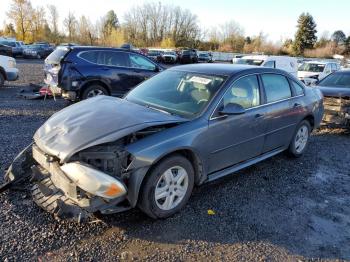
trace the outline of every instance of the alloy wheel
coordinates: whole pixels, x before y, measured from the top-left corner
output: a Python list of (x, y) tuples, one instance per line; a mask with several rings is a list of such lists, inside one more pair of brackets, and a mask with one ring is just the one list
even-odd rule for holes
[(183, 168), (179, 166), (174, 166), (165, 171), (161, 176), (158, 181), (155, 190), (154, 195), (157, 206), (162, 210), (169, 210), (173, 209), (179, 205), (185, 196), (188, 188), (189, 183), (189, 179), (187, 171)]
[(306, 125), (302, 125), (299, 129), (295, 137), (295, 150), (297, 153), (301, 153), (305, 148), (307, 144), (309, 136), (309, 131), (307, 126)]

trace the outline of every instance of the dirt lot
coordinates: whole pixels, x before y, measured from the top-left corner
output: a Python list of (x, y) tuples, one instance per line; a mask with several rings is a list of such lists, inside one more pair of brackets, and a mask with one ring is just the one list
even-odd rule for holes
[[(325, 260), (333, 260), (337, 259), (350, 260), (350, 141), (348, 132), (338, 129), (328, 130), (324, 129), (314, 132), (306, 156), (296, 160), (282, 154), (231, 176), (195, 189), (189, 203), (182, 212), (169, 219), (154, 221), (145, 216), (138, 209), (115, 215), (103, 216), (101, 220), (78, 225), (74, 222), (65, 221), (57, 222), (33, 203), (27, 190), (8, 192), (0, 196), (0, 261), (19, 261), (35, 259), (64, 261), (137, 260), (162, 261), (205, 260), (218, 261), (249, 260), (253, 261), (262, 260), (272, 261), (320, 259)], [(64, 101), (30, 101), (16, 98), (16, 93), (29, 82), (40, 82), (42, 65), (38, 63), (19, 63), (22, 77), (19, 81), (0, 89), (0, 172), (2, 173), (19, 151), (30, 142), (34, 132), (49, 116), (66, 105)], [(207, 209), (214, 209), (215, 215), (207, 215)]]

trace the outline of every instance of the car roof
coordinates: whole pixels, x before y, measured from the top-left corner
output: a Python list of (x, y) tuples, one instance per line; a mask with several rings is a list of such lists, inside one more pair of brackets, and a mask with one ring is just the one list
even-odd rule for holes
[(307, 61), (304, 63), (313, 64), (321, 64), (326, 65), (328, 63), (336, 63), (334, 62), (329, 62), (315, 61)]
[(131, 52), (135, 53), (140, 54), (139, 52), (133, 50), (122, 48), (105, 47), (99, 46), (63, 46), (69, 48), (71, 50), (83, 51), (84, 50), (103, 50), (118, 51)]
[(222, 64), (216, 63), (218, 64), (193, 64), (177, 66), (168, 69), (166, 70), (183, 71), (192, 72), (196, 73), (212, 75), (219, 75), (232, 76), (245, 71), (251, 73), (280, 73), (285, 74), (285, 72), (281, 70), (263, 67), (249, 65), (229, 64)]

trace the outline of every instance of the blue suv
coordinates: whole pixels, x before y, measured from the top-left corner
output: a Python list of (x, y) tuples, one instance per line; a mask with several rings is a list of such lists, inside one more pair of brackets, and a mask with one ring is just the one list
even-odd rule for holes
[(82, 100), (99, 95), (103, 95), (122, 96), (138, 84), (163, 70), (161, 66), (143, 55), (134, 51), (124, 49), (100, 47), (74, 46), (62, 46), (57, 48), (54, 52), (49, 55), (45, 61), (45, 72), (46, 76), (45, 81), (48, 85), (59, 88), (63, 97), (71, 101)]

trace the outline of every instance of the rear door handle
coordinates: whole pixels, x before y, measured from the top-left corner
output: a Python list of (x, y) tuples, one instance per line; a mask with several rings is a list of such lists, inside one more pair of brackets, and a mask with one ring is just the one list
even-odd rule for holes
[(293, 107), (296, 108), (296, 107), (300, 107), (302, 105), (299, 103), (295, 103)]
[(255, 116), (255, 118), (260, 118), (264, 116), (264, 114), (257, 113)]

